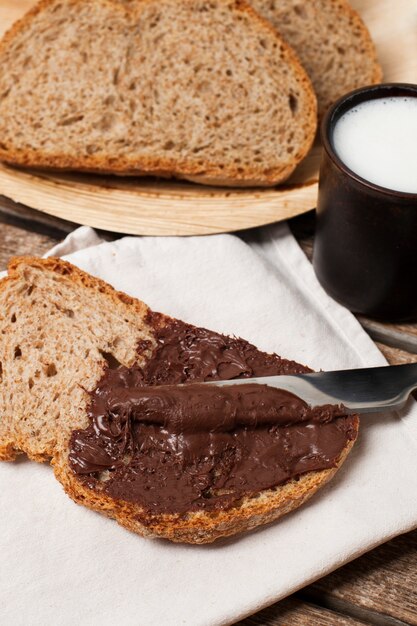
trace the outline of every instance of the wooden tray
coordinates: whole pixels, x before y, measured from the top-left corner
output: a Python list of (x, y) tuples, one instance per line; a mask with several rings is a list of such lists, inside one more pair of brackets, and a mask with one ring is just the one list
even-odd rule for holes
[[(238, 230), (283, 220), (314, 208), (316, 203), (318, 168), (320, 149), (316, 147), (294, 174), (288, 185), (273, 189), (233, 189), (205, 187), (181, 182), (134, 178), (125, 179), (116, 177), (30, 172), (0, 165), (0, 193), (15, 201), (55, 216), (78, 223), (116, 232), (150, 235), (183, 235), (206, 234)], [(415, 0), (352, 0), (352, 4), (361, 14), (370, 29), (376, 43), (386, 81), (417, 82), (417, 6)], [(0, 0), (0, 33), (36, 2), (32, 0)]]

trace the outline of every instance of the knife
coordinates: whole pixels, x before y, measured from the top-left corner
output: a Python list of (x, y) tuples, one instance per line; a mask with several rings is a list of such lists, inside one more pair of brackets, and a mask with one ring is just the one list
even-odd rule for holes
[(417, 363), (403, 365), (356, 369), (293, 375), (285, 375), (216, 381), (212, 381), (205, 383), (219, 386), (224, 386), (248, 384), (257, 384), (266, 385), (291, 392), (305, 401), (313, 407), (328, 404), (343, 404), (347, 412), (358, 413), (373, 413), (401, 409), (405, 404), (411, 392), (417, 388)]

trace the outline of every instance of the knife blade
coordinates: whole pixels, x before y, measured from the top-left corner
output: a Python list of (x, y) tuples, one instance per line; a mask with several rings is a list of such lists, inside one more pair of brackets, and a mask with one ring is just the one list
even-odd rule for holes
[(343, 404), (347, 412), (358, 413), (373, 413), (401, 409), (405, 404), (411, 392), (417, 388), (417, 363), (410, 364), (313, 373), (305, 374), (272, 376), (218, 381), (210, 381), (202, 384), (222, 386), (249, 384), (255, 383), (286, 390), (301, 398), (313, 407), (328, 404)]

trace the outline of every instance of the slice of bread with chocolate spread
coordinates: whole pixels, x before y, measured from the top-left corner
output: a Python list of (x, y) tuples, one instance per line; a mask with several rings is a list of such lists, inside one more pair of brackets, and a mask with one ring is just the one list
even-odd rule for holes
[(262, 352), (244, 340), (225, 336), (153, 312), (143, 303), (113, 289), (105, 283), (60, 260), (23, 257), (11, 260), (7, 277), (0, 282), (0, 459), (11, 461), (22, 453), (37, 461), (51, 461), (57, 478), (73, 500), (115, 519), (122, 525), (144, 536), (163, 537), (176, 542), (206, 543), (273, 521), (301, 505), (332, 477), (348, 454), (357, 436), (358, 417), (344, 415), (340, 408), (330, 406), (312, 410), (300, 399), (275, 389), (275, 396), (255, 385), (241, 385), (233, 396), (222, 393), (217, 386), (199, 385), (170, 388), (174, 384), (309, 371), (305, 366)]
[(147, 0), (122, 4), (116, 0), (43, 0), (6, 34), (0, 46), (0, 159), (19, 166), (112, 173), (123, 175), (149, 175), (184, 178), (208, 184), (237, 185), (273, 185), (288, 177), (310, 148), (316, 132), (316, 98), (308, 76), (292, 49), (283, 41), (273, 27), (242, 0)]

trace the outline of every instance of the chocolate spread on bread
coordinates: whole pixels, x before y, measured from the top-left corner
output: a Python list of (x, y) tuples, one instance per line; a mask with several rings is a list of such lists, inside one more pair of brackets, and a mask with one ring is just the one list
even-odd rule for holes
[(242, 339), (231, 338), (174, 320), (156, 333), (157, 345), (145, 368), (121, 366), (107, 370), (91, 396), (90, 424), (87, 429), (74, 431), (71, 438), (69, 459), (72, 470), (89, 486), (115, 498), (139, 504), (151, 513), (185, 513), (198, 510), (216, 510), (237, 505), (242, 498), (279, 485), (306, 472), (334, 467), (347, 443), (357, 435), (354, 417), (344, 415), (340, 407), (329, 405), (312, 409), (302, 400), (291, 393), (262, 385), (248, 384), (225, 387), (197, 384), (179, 387), (173, 385), (259, 376), (308, 372), (307, 368), (273, 355), (264, 354)]

